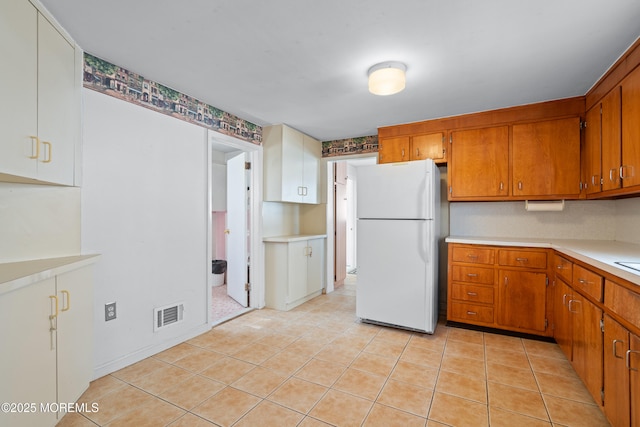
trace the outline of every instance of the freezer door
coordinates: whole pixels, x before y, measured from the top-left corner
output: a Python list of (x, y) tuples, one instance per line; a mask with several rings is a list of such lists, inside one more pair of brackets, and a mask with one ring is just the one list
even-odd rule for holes
[(361, 166), (357, 168), (357, 213), (359, 218), (416, 219), (432, 219), (435, 167), (432, 161), (428, 159), (419, 161)]
[(357, 316), (364, 319), (432, 333), (435, 329), (437, 318), (437, 285), (433, 280), (437, 254), (432, 253), (436, 246), (431, 243), (433, 234), (431, 228), (434, 221), (426, 220), (358, 220), (358, 238), (356, 308)]

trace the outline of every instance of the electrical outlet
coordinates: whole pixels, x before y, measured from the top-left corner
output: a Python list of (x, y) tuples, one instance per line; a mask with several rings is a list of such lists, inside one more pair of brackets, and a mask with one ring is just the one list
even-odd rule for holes
[(111, 303), (105, 304), (105, 321), (108, 321), (116, 319), (116, 304), (117, 303), (113, 302)]

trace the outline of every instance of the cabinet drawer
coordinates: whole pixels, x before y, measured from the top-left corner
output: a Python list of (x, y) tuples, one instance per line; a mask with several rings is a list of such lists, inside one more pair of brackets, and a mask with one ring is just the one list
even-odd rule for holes
[(601, 302), (603, 297), (602, 286), (603, 278), (599, 275), (577, 265), (573, 265), (573, 277), (572, 284), (574, 288), (580, 290), (593, 297), (598, 301)]
[(543, 269), (547, 267), (547, 253), (545, 252), (524, 251), (518, 250), (499, 250), (499, 264), (502, 266), (523, 267), (530, 268), (536, 268)]
[(463, 303), (453, 302), (451, 304), (451, 309), (450, 320), (458, 320), (479, 322), (486, 323), (493, 323), (494, 317), (494, 311), (493, 307)]
[(473, 302), (480, 303), (493, 304), (494, 300), (494, 289), (489, 287), (459, 284), (453, 284), (451, 290), (452, 291), (450, 296), (452, 299)]
[(455, 262), (475, 263), (484, 264), (494, 264), (494, 250), (492, 249), (479, 248), (467, 247), (454, 247), (452, 253), (452, 261)]
[(606, 307), (623, 318), (630, 323), (634, 325), (640, 325), (640, 294), (634, 292), (606, 279), (605, 283), (604, 298), (604, 303)]
[(556, 254), (554, 257), (554, 269), (556, 274), (563, 279), (568, 283), (572, 283), (572, 279), (573, 263), (565, 258)]
[(491, 268), (485, 268), (473, 266), (453, 265), (452, 268), (452, 280), (458, 282), (462, 282), (486, 284), (490, 285), (494, 283), (494, 270)]

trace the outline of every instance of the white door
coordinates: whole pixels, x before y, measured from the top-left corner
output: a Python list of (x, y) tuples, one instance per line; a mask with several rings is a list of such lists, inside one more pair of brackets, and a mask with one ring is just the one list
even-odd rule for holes
[(227, 271), (227, 294), (244, 307), (247, 307), (247, 292), (244, 287), (247, 282), (247, 208), (247, 189), (245, 169), (245, 152), (227, 160), (227, 225), (226, 229)]

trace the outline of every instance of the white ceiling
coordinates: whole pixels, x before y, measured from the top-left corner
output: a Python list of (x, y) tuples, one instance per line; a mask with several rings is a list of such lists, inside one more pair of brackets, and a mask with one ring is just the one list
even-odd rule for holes
[[(632, 0), (306, 0), (40, 0), (85, 51), (259, 125), (285, 123), (323, 141), (376, 134), (377, 127), (583, 95), (640, 35), (640, 0)], [(391, 60), (407, 64), (407, 86), (404, 92), (386, 97), (377, 97), (367, 92), (367, 69), (376, 63)]]

